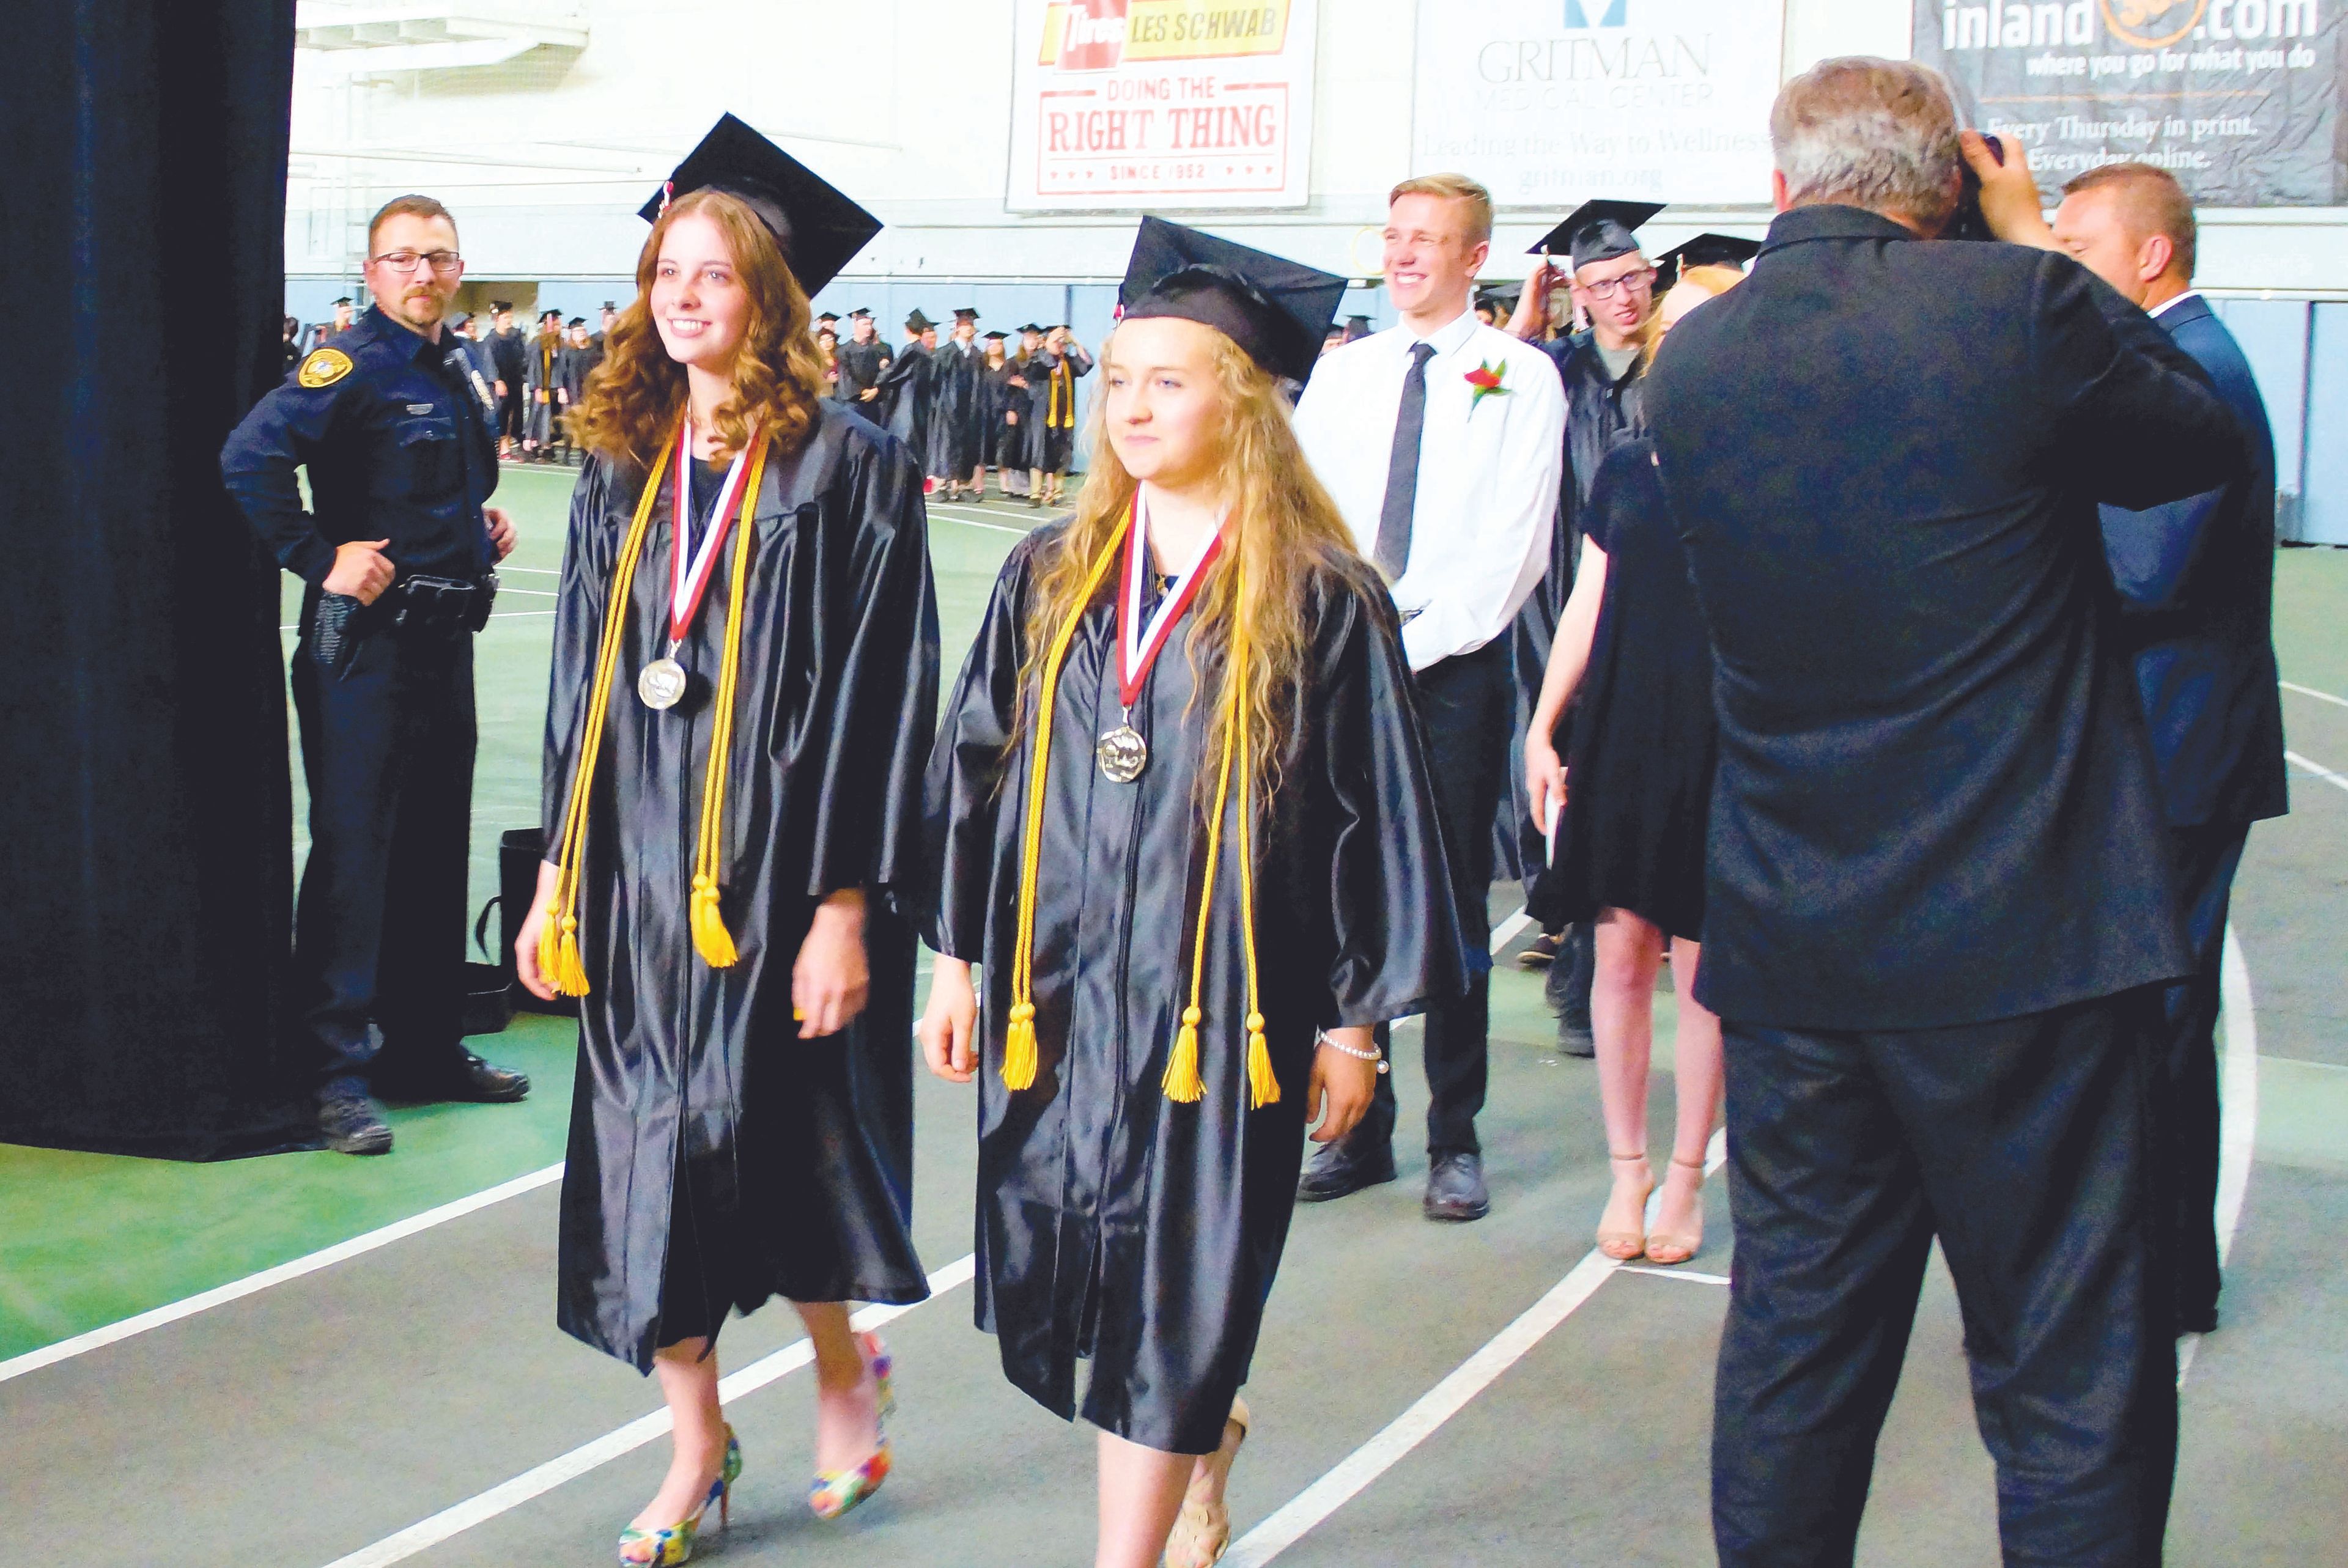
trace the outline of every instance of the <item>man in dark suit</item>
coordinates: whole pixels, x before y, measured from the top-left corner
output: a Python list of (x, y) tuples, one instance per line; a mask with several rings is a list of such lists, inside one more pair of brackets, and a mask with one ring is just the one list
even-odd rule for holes
[(1719, 746), (1699, 997), (1724, 1019), (1736, 1260), (1715, 1385), (1713, 1521), (1723, 1565), (1849, 1564), (1931, 1242), (1940, 1241), (1962, 1303), (1979, 1427), (1996, 1465), (2008, 1563), (2157, 1564), (2176, 1452), (2175, 1352), (2147, 1235), (2149, 1070), (2166, 984), (2190, 972), (2145, 725), (2114, 630), (2096, 503), (2147, 507), (2230, 481), (2243, 469), (2230, 415), (2156, 326), (2067, 257), (2022, 245), (1930, 243), (1954, 213), (1966, 154), (2036, 219), (2037, 191), (2017, 150), (2005, 170), (1960, 137), (1945, 82), (1906, 62), (1828, 60), (1786, 86), (1771, 116), (1779, 217), (1747, 282), (1683, 318), (1656, 358), (1644, 405), (1715, 650)]
[(2168, 1025), (2159, 1173), (2169, 1185), (2178, 1331), (2214, 1329), (2220, 1277), (2214, 1215), (2219, 1159), (2219, 1094), (2214, 1033), (2219, 1009), (2219, 965), (2231, 883), (2253, 821), (2284, 815), (2288, 805), (2278, 674), (2271, 640), (2275, 490), (2273, 442), (2262, 400), (2239, 344), (2191, 284), (2199, 235), (2191, 201), (2171, 173), (2147, 163), (2118, 163), (2096, 169), (2069, 182), (2051, 232), (2066, 251), (2150, 315), (2207, 373), (2248, 440), (2250, 474), (2221, 487), (2143, 513), (2106, 508), (2103, 531), (2121, 603), (2120, 639), (2133, 659), (2149, 729), (2192, 950), (2193, 976), (2167, 993)]

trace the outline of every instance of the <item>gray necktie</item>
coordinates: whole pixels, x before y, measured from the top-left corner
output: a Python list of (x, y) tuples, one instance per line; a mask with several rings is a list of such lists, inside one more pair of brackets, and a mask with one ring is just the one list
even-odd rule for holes
[(1398, 579), (1407, 568), (1425, 424), (1427, 364), (1437, 351), (1432, 344), (1422, 342), (1412, 345), (1412, 364), (1406, 374), (1395, 431), (1386, 484), (1373, 559), (1390, 582)]

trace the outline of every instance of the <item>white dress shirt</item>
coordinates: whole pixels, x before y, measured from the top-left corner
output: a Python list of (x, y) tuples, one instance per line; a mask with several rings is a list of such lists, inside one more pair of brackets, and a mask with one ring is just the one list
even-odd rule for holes
[(2156, 320), (2171, 309), (2189, 300), (2198, 299), (2201, 297), (2197, 290), (2188, 289), (2150, 308), (2147, 314)]
[[(1561, 477), (1566, 402), (1558, 372), (1541, 348), (1483, 324), (1466, 312), (1425, 339), (1436, 351), (1427, 363), (1426, 412), (1407, 565), (1391, 590), (1404, 617), (1403, 648), (1414, 671), (1480, 648), (1505, 632), (1548, 569)], [(1334, 498), (1365, 557), (1375, 548), (1405, 379), (1418, 335), (1402, 325), (1357, 341), (1320, 358), (1295, 412), (1295, 427), (1307, 459)], [(1468, 376), (1487, 364), (1500, 375), (1502, 391), (1478, 398)]]

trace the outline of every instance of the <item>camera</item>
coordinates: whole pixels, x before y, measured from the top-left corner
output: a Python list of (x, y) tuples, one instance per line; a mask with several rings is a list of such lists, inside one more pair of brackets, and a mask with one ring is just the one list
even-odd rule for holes
[[(1982, 209), (1980, 179), (1970, 164), (1962, 160), (1962, 188), (1957, 208), (1941, 237), (1951, 240), (1989, 241), (1995, 239), (1987, 223)], [(1997, 136), (1984, 134), (1983, 138), (1992, 156), (2002, 167), (2006, 161), (2002, 141)]]

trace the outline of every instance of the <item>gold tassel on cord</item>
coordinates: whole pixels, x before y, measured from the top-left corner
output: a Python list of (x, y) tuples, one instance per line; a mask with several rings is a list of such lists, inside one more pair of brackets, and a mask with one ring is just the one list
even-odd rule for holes
[(1006, 1029), (1002, 1079), (1007, 1089), (1023, 1091), (1034, 1085), (1039, 1057), (1033, 998), (1034, 933), (1043, 812), (1048, 772), (1057, 682), (1066, 651), (1131, 523), (1131, 508), (1127, 518), (1100, 552), (1073, 611), (1048, 651), (1040, 682), (1036, 731), (1024, 826), (1021, 871), (1011, 979), (1012, 1005)]
[(1184, 1009), (1175, 1041), (1162, 1081), (1163, 1091), (1169, 1100), (1183, 1103), (1195, 1103), (1203, 1097), (1204, 1087), (1200, 1071), (1200, 1050), (1198, 1027), (1202, 1020), (1202, 1010), (1195, 1002)]
[(541, 968), (560, 994), (582, 998), (590, 990), (578, 935), (578, 907), (589, 799), (600, 752), (633, 578), (674, 438), (662, 446), (648, 477), (613, 573), (588, 707), (583, 719), (557, 861), (558, 876), (551, 912), (540, 943)]
[(690, 925), (695, 951), (714, 968), (732, 968), (738, 960), (737, 948), (724, 923), (720, 901), (719, 876), (724, 849), (724, 815), (741, 658), (752, 520), (769, 447), (761, 432), (754, 429), (751, 439), (759, 444), (747, 474), (737, 517), (728, 603), (729, 620), (714, 699), (701, 823), (691, 895)]

